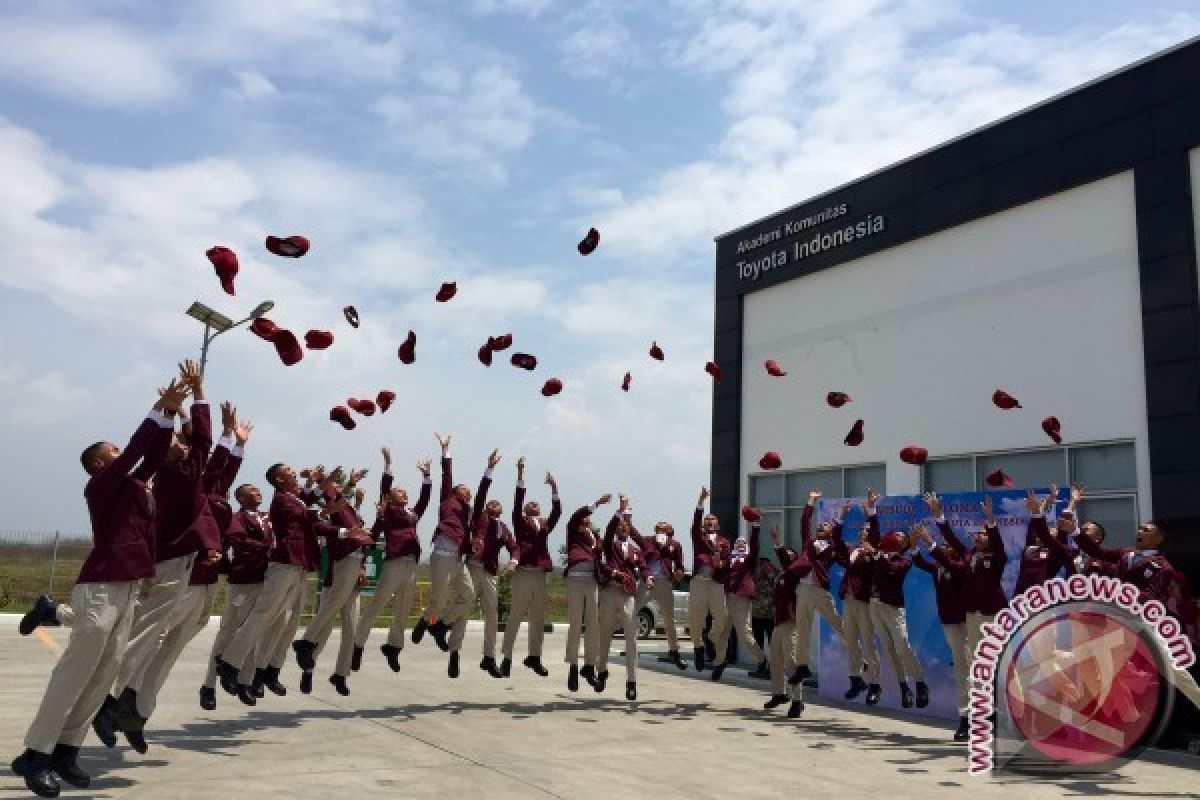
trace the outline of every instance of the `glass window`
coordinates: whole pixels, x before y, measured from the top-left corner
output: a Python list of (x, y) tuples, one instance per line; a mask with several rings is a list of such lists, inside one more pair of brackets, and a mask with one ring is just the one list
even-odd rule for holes
[(750, 504), (759, 507), (779, 507), (783, 505), (783, 477), (776, 475), (754, 476), (750, 478)]
[(972, 458), (960, 458), (931, 460), (926, 465), (923, 472), (923, 483), (926, 490), (941, 493), (964, 492), (975, 491)]
[(797, 472), (792, 473), (787, 476), (787, 501), (790, 506), (801, 506), (807, 503), (808, 493), (813, 490), (819, 490), (827, 497), (835, 498), (843, 496), (843, 478), (841, 469), (828, 469)]
[[(789, 508), (787, 511), (787, 521), (786, 528), (782, 530), (784, 534), (783, 539), (785, 545), (795, 550), (800, 551), (802, 544), (802, 520), (803, 508)], [(770, 532), (768, 527), (764, 532)]]
[(1090, 491), (1101, 491), (1134, 490), (1137, 485), (1136, 465), (1134, 448), (1131, 443), (1074, 448), (1071, 450), (1072, 472), (1072, 480), (1083, 483)]
[(978, 485), (981, 489), (986, 487), (985, 476), (997, 469), (1001, 469), (1012, 478), (1016, 488), (1045, 488), (1053, 484), (1066, 487), (1068, 480), (1064, 452), (1059, 450), (1041, 450), (1035, 451), (982, 455), (976, 459)]
[(770, 536), (771, 526), (778, 526), (782, 535), (784, 531), (784, 513), (779, 511), (763, 511), (762, 515), (760, 539), (759, 544), (759, 553), (754, 554), (755, 558), (764, 557), (773, 559), (774, 549)]
[(872, 488), (882, 494), (886, 494), (886, 465), (871, 465), (869, 466), (853, 467), (845, 469), (844, 473), (845, 487), (845, 497), (862, 497), (866, 495), (867, 488)]
[(1127, 497), (1085, 498), (1080, 507), (1080, 518), (1082, 522), (1092, 521), (1100, 523), (1106, 531), (1104, 546), (1111, 548), (1133, 547), (1138, 522), (1136, 496)]

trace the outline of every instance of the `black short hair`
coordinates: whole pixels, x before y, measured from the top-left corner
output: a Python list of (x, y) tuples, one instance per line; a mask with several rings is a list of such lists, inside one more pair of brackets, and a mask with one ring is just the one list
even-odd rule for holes
[(265, 476), (268, 483), (273, 487), (277, 488), (275, 480), (277, 473), (286, 467), (283, 463), (276, 463), (267, 469)]
[(80, 457), (81, 464), (85, 471), (90, 475), (94, 475), (95, 471), (91, 468), (90, 463), (97, 455), (101, 448), (108, 444), (106, 441), (97, 441), (83, 450)]
[(234, 491), (234, 496), (240, 503), (242, 493), (246, 490), (253, 488), (253, 484), (247, 483), (243, 483), (237, 487)]
[(1093, 520), (1089, 520), (1084, 524), (1090, 524), (1097, 528), (1099, 532), (1100, 536), (1100, 540), (1103, 541), (1106, 539), (1107, 533), (1105, 527), (1100, 523)]
[(1168, 531), (1163, 522), (1157, 519), (1150, 519), (1145, 524), (1154, 526), (1161, 538), (1161, 543), (1165, 544), (1168, 539)]

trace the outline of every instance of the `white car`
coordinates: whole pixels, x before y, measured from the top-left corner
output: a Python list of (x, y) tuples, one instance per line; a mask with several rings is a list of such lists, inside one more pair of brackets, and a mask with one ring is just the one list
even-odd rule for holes
[[(653, 633), (661, 631), (665, 633), (663, 626), (663, 615), (656, 601), (648, 598), (646, 603), (638, 610), (638, 626), (637, 639), (648, 639)], [(690, 574), (685, 574), (683, 578), (673, 586), (674, 608), (674, 621), (677, 629), (688, 630), (689, 606)]]

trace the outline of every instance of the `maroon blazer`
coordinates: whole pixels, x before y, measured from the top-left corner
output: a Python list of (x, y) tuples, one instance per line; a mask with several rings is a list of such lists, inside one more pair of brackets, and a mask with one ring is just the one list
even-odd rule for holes
[(774, 614), (774, 624), (778, 625), (795, 621), (797, 604), (796, 591), (801, 578), (799, 572), (791, 567), (799, 560), (798, 554), (790, 548), (779, 546), (775, 551), (781, 567), (781, 572), (777, 577), (772, 589)]
[(711, 541), (702, 529), (703, 509), (699, 507), (695, 509), (691, 531), (693, 547), (693, 575), (699, 575), (703, 567), (711, 568), (713, 580), (724, 585), (728, 576), (730, 549), (728, 538), (718, 530), (715, 539)]
[(965, 623), (966, 617), (964, 598), (964, 591), (966, 571), (964, 565), (959, 561), (957, 568), (950, 568), (934, 560), (927, 559), (923, 553), (917, 552), (912, 561), (914, 566), (930, 574), (934, 583), (936, 602), (940, 621), (944, 625)]
[(307, 502), (316, 498), (312, 493), (302, 492), (303, 499), (295, 494), (278, 490), (274, 493), (269, 513), (276, 544), (270, 554), (270, 561), (303, 567), (305, 572), (317, 572), (320, 564), (320, 538), (336, 539), (339, 527), (319, 519), (315, 511), (309, 510)]
[(229, 545), (232, 555), (228, 572), (228, 583), (232, 585), (249, 585), (263, 582), (269, 561), (269, 556), (274, 543), (273, 531), (270, 514), (264, 512), (242, 509), (235, 513), (228, 536)]
[(806, 505), (802, 514), (802, 549), (799, 559), (790, 567), (802, 579), (814, 576), (819, 587), (828, 591), (831, 585), (830, 576), (830, 569), (833, 563), (848, 564), (849, 553), (842, 537), (843, 526), (840, 521), (834, 525), (831, 538), (827, 540), (817, 538), (812, 535), (812, 519), (815, 508), (811, 505)]
[(483, 568), (489, 575), (497, 576), (499, 568), (499, 554), (501, 549), (507, 550), (510, 562), (518, 557), (519, 546), (512, 532), (502, 519), (490, 517), (486, 514), (482, 514), (475, 521), (471, 543), (473, 559), (479, 561)]
[(1048, 536), (1057, 536), (1057, 532), (1051, 532), (1044, 516), (1035, 515), (1029, 519), (1025, 546), (1022, 551), (1017, 581), (1014, 590), (1015, 597), (1033, 586), (1041, 584), (1057, 575), (1067, 561), (1065, 548), (1049, 548), (1045, 543)]
[[(861, 602), (869, 602), (873, 593), (874, 569), (874, 559), (866, 554), (862, 549), (857, 547), (852, 551), (846, 550), (844, 556), (845, 573), (839, 589), (839, 596), (844, 599), (848, 595)], [(878, 548), (881, 537), (877, 514), (868, 514), (863, 536), (868, 544)]]
[[(383, 513), (378, 516), (371, 530), (376, 536), (383, 535), (385, 543), (385, 559), (396, 559), (410, 556), (419, 561), (421, 556), (421, 549), (417, 529), (419, 521), (427, 509), (431, 496), (431, 482), (425, 479), (416, 505), (411, 509), (386, 506)], [(381, 479), (381, 497), (385, 502), (393, 484), (393, 476), (389, 473), (385, 472)]]
[(560, 500), (556, 492), (552, 497), (551, 513), (547, 520), (540, 517), (528, 517), (523, 513), (526, 491), (525, 487), (518, 485), (515, 492), (512, 514), (514, 535), (519, 549), (519, 567), (535, 568), (550, 572), (554, 567), (548, 548), (548, 535), (552, 532), (561, 516), (562, 509)]
[(589, 561), (596, 565), (600, 557), (601, 542), (589, 529), (580, 533), (579, 529), (584, 519), (592, 514), (595, 509), (589, 505), (578, 509), (569, 517), (567, 535), (567, 566), (564, 570), (564, 576), (576, 565)]
[[(440, 492), (439, 516), (433, 539), (443, 535), (459, 545), (460, 554), (467, 554), (470, 549), (469, 532), (472, 520), (482, 512), (482, 504), (478, 501), (481, 492), (477, 492), (473, 506), (460, 500), (453, 492), (454, 485), (451, 458), (445, 457), (441, 458), (442, 473)], [(484, 480), (490, 481), (485, 475)]]
[(1106, 564), (1115, 571), (1116, 577), (1122, 581), (1132, 584), (1139, 589), (1139, 601), (1143, 606), (1151, 600), (1157, 600), (1165, 606), (1170, 602), (1170, 589), (1174, 576), (1174, 570), (1168, 559), (1159, 551), (1139, 551), (1132, 549), (1116, 549), (1104, 548), (1083, 534), (1075, 536), (1075, 543), (1084, 553)]
[(663, 565), (664, 572), (669, 576), (676, 570), (683, 570), (685, 566), (683, 552), (681, 544), (670, 535), (664, 544), (658, 546), (658, 548)]
[(737, 557), (733, 555), (731, 550), (729, 574), (725, 586), (727, 594), (732, 594), (752, 600), (756, 594), (756, 588), (754, 580), (754, 573), (757, 565), (761, 524), (752, 522), (748, 551), (746, 557)]
[(138, 428), (126, 447), (115, 460), (99, 473), (90, 477), (84, 489), (93, 535), (93, 547), (84, 562), (77, 578), (77, 583), (110, 583), (134, 581), (154, 576), (155, 558), (154, 500), (144, 482), (154, 476), (164, 459), (173, 435), (173, 424), (167, 428), (148, 416)]
[(994, 615), (1006, 606), (1007, 600), (1002, 583), (1007, 558), (999, 530), (994, 526), (989, 526), (989, 549), (979, 550), (972, 546), (969, 550), (946, 522), (938, 522), (939, 529), (946, 544), (951, 549), (936, 548), (932, 551), (935, 559), (943, 568), (964, 570), (963, 595), (964, 612)]
[(233, 521), (233, 511), (226, 497), (231, 486), (235, 481), (242, 462), (241, 455), (233, 455), (224, 443), (220, 443), (213, 452), (205, 471), (203, 481), (209, 512), (216, 524), (219, 532), (221, 545), (219, 549), (221, 556), (217, 562), (212, 564), (200, 559), (193, 565), (189, 585), (211, 585), (217, 582), (220, 574), (227, 573), (229, 565), (226, 553), (229, 545), (228, 534)]
[(189, 454), (183, 459), (163, 465), (155, 479), (154, 492), (157, 511), (156, 521), (157, 539), (156, 559), (158, 563), (208, 550), (220, 551), (221, 547), (219, 526), (209, 507), (203, 481), (212, 445), (211, 419), (208, 402), (192, 404)]
[(632, 536), (632, 525), (630, 535), (622, 542), (616, 538), (616, 529), (620, 516), (615, 514), (606, 531), (603, 546), (604, 561), (600, 576), (600, 582), (604, 585), (613, 584), (619, 587), (623, 593), (630, 597), (636, 596), (638, 581), (645, 578), (645, 561), (641, 550)]
[[(349, 529), (363, 527), (363, 521), (354, 508), (348, 502), (344, 508), (331, 515), (330, 521), (335, 527)], [(351, 554), (364, 549), (361, 545), (357, 545), (346, 539), (329, 538), (326, 544), (331, 561), (339, 561)], [(324, 492), (324, 498), (327, 503), (339, 497), (339, 493), (331, 489)], [(328, 573), (332, 575), (332, 568)]]

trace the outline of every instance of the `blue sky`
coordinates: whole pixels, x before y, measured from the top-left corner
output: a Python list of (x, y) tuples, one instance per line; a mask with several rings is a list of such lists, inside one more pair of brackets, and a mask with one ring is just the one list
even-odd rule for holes
[[(93, 439), (126, 437), (174, 361), (197, 352), (200, 328), (181, 313), (196, 298), (237, 317), (267, 297), (278, 303), (272, 319), (295, 330), (331, 328), (336, 345), (285, 369), (266, 344), (240, 330), (216, 340), (209, 368), (210, 395), (232, 400), (258, 425), (244, 476), (257, 482), (270, 462), (378, 465), (381, 443), (397, 453), (400, 481), (412, 481), (416, 458), (434, 455), (433, 431), (454, 431), (460, 478), (474, 482), (491, 447), (506, 455), (496, 492), (508, 501), (516, 456), (526, 455), (533, 476), (554, 470), (571, 508), (607, 490), (628, 492), (645, 527), (662, 517), (682, 528), (708, 471), (710, 384), (701, 367), (711, 354), (712, 237), (1200, 33), (1194, 2), (1081, 2), (685, 0), (568, 3), (563, 0), (471, 0), (450, 4), (325, 0), (269, 0), (166, 4), (112, 0), (88, 4), (4, 2), (0, 46), (0, 312), (0, 432), (11, 456), (0, 469), (5, 501), (0, 528), (87, 531), (77, 452)], [(329, 407), (382, 388), (398, 392), (398, 406), (346, 433), (326, 419)], [(542, 363), (532, 376), (501, 362), (486, 370), (474, 358), (486, 336), (507, 331)], [(233, 247), (242, 258), (236, 299), (223, 295), (203, 254), (214, 243)], [(271, 233), (309, 235), (314, 250), (296, 262), (268, 255), (261, 239)], [(411, 327), (418, 333), (418, 363), (400, 366), (394, 350)], [(599, 251), (582, 259), (573, 246), (591, 224), (603, 232)], [(460, 295), (445, 306), (431, 302), (438, 283), (457, 279)], [(547, 401), (537, 390), (552, 375), (566, 382), (564, 394)], [(340, 321), (345, 303), (359, 307), (364, 325), (355, 332)], [(645, 355), (656, 338), (668, 354), (661, 365)], [(631, 393), (617, 389), (626, 369), (634, 372)]]

